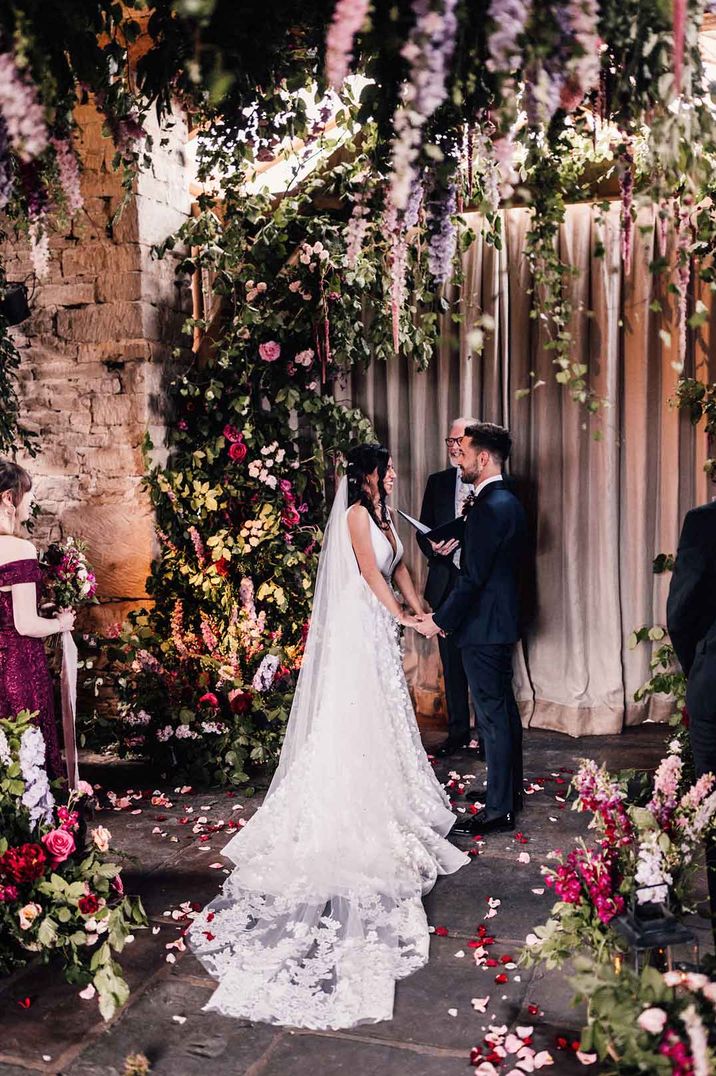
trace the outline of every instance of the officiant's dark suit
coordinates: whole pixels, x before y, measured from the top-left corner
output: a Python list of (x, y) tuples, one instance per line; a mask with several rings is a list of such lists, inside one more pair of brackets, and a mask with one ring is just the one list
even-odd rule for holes
[[(461, 652), (453, 636), (438, 636), (438, 643), (444, 676), (448, 729), (448, 737), (444, 747), (445, 753), (466, 745), (470, 739), (470, 720), (467, 676), (464, 669)], [(420, 514), (420, 521), (431, 528), (452, 521), (456, 515), (456, 483), (461, 480), (457, 468), (451, 466), (445, 470), (431, 474), (428, 478)], [(444, 556), (435, 554), (425, 536), (418, 533), (417, 538), (421, 550), (428, 557), (428, 572), (424, 595), (432, 610), (436, 612), (450, 594), (458, 578), (459, 570), (452, 555)]]
[(478, 488), (477, 496), (467, 515), (459, 576), (451, 592), (432, 619), (438, 627), (453, 636), (462, 653), (463, 663), (475, 702), (480, 739), (484, 746), (488, 772), (486, 813), (491, 817), (512, 815), (522, 793), (522, 726), (512, 687), (512, 658), (514, 645), (519, 638), (519, 575), (526, 548), (526, 522), (523, 507), (499, 476)]
[[(689, 718), (689, 732), (697, 777), (708, 772), (716, 773), (716, 502), (691, 510), (685, 518), (679, 543), (667, 604), (667, 625), (674, 648), (687, 680), (686, 705)], [(716, 932), (716, 843), (712, 842), (707, 852), (708, 874), (712, 924)]]

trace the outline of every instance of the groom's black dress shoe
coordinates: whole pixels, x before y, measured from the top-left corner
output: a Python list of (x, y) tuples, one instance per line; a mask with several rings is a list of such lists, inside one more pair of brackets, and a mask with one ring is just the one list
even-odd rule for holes
[(510, 812), (501, 816), (487, 817), (485, 809), (481, 809), (477, 814), (460, 819), (452, 828), (451, 833), (458, 836), (467, 836), (484, 835), (493, 833), (514, 831), (515, 827), (514, 813)]
[(448, 757), (460, 751), (465, 751), (481, 760), (484, 760), (484, 750), (480, 744), (477, 748), (470, 748), (468, 743), (448, 738), (429, 752), (436, 758), (443, 758)]

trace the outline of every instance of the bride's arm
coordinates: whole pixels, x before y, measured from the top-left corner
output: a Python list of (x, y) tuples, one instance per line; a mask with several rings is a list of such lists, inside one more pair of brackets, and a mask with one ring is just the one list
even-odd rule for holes
[(395, 570), (393, 576), (394, 583), (398, 588), (403, 596), (407, 604), (417, 615), (426, 612), (425, 607), (417, 591), (407, 566), (404, 561), (401, 561)]
[(361, 574), (378, 599), (401, 624), (413, 626), (413, 619), (398, 603), (392, 590), (378, 568), (372, 544), (370, 529), (370, 519), (367, 509), (361, 505), (353, 505), (348, 513), (348, 525), (353, 548)]

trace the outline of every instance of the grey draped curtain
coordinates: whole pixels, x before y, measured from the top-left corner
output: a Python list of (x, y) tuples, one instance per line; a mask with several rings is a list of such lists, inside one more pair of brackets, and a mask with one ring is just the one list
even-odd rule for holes
[[(556, 383), (544, 324), (530, 317), (529, 270), (524, 254), (530, 212), (518, 208), (504, 213), (504, 248), (498, 252), (479, 237), (464, 256), (465, 279), (458, 299), (464, 320), (457, 326), (446, 316), (440, 347), (427, 371), (419, 372), (404, 358), (352, 373), (341, 394), (369, 414), (381, 439), (390, 447), (398, 472), (396, 505), (417, 515), (428, 473), (448, 466), (444, 439), (452, 416), (470, 415), (509, 426), (515, 440), (510, 470), (531, 521), (534, 540), (534, 582), (530, 624), (515, 661), (516, 688), (524, 723), (576, 735), (618, 732), (623, 726), (668, 713), (668, 700), (636, 705), (633, 692), (650, 677), (648, 646), (630, 650), (626, 643), (634, 627), (663, 622), (668, 576), (654, 576), (650, 565), (657, 552), (675, 552), (682, 517), (689, 508), (710, 498), (711, 488), (702, 468), (707, 454), (706, 437), (669, 403), (677, 383), (678, 335), (674, 295), (647, 270), (656, 250), (652, 210), (642, 210), (636, 225), (632, 269), (625, 280), (620, 250), (619, 204), (613, 204), (603, 218), (589, 205), (570, 206), (559, 239), (562, 259), (579, 271), (571, 278), (573, 359), (588, 364), (590, 387), (609, 404), (594, 420)], [(438, 712), (443, 705), (436, 646), (409, 635), (405, 664), (419, 711)], [(708, 377), (709, 321), (697, 337), (689, 333), (686, 372)], [(481, 311), (492, 316), (496, 325), (481, 355), (471, 355), (467, 337)], [(426, 568), (409, 526), (401, 527), (410, 566), (422, 587)], [(545, 382), (526, 397), (517, 399), (516, 392), (536, 381)], [(698, 293), (711, 314), (711, 293)], [(479, 236), (479, 218), (467, 219)], [(606, 253), (595, 257), (598, 240)]]

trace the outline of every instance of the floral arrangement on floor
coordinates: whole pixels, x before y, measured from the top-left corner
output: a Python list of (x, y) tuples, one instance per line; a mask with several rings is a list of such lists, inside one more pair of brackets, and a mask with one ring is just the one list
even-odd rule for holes
[[(704, 841), (716, 833), (716, 777), (706, 774), (691, 785), (681, 754), (681, 741), (673, 738), (642, 804), (630, 803), (625, 780), (617, 780), (593, 761), (584, 760), (573, 780), (574, 810), (592, 812), (591, 827), (600, 835), (594, 846), (580, 840), (568, 854), (560, 850), (551, 854), (557, 865), (543, 868), (546, 883), (558, 897), (549, 920), (529, 935), (522, 959), (529, 964), (540, 960), (553, 969), (571, 961), (575, 970), (571, 978), (577, 1000), (588, 1001), (588, 1024), (582, 1035), (582, 1050), (597, 1052), (600, 1058), (620, 1059), (619, 1072), (707, 1073), (711, 1069), (679, 1067), (684, 1049), (693, 1057), (695, 1042), (701, 1042), (703, 1010), (713, 1006), (716, 988), (705, 976), (684, 976), (676, 972), (663, 976), (657, 969), (647, 967), (639, 977), (626, 966), (627, 943), (615, 928), (614, 920), (628, 909), (651, 904), (665, 904), (678, 914), (692, 910), (691, 882)], [(658, 1002), (666, 1013), (656, 1033), (656, 1017), (640, 1015)]]
[(82, 998), (97, 996), (101, 1013), (106, 1020), (126, 1001), (129, 991), (113, 953), (119, 953), (132, 938), (132, 930), (147, 924), (140, 900), (124, 895), (120, 866), (111, 858), (110, 833), (102, 824), (89, 829), (85, 820), (87, 802), (93, 790), (85, 781), (63, 803), (56, 800), (44, 769), (44, 743), (40, 730), (32, 724), (31, 715), (25, 711), (13, 719), (0, 719), (0, 973), (5, 973), (35, 957), (47, 962), (57, 957), (62, 960), (67, 981), (80, 987)]
[(676, 970), (663, 972), (648, 966), (639, 974), (618, 963), (596, 962), (579, 955), (574, 961), (574, 973), (571, 977), (576, 1002), (587, 1001), (589, 1008), (589, 1024), (581, 1034), (581, 1051), (594, 1051), (601, 1060), (614, 1063), (616, 1071), (624, 1076), (647, 1074), (651, 1076), (708, 1076), (716, 1070), (716, 1052), (709, 1036), (716, 1020), (716, 983), (703, 974)]
[(529, 958), (543, 960), (551, 967), (560, 966), (582, 949), (593, 953), (596, 959), (609, 961), (626, 947), (610, 924), (631, 905), (650, 902), (669, 903), (678, 914), (690, 910), (690, 882), (703, 841), (716, 832), (716, 777), (706, 774), (690, 786), (683, 779), (684, 765), (676, 738), (655, 774), (650, 794), (644, 806), (629, 804), (625, 782), (617, 780), (593, 761), (584, 760), (571, 784), (576, 794), (573, 809), (594, 814), (590, 826), (600, 835), (595, 847), (580, 840), (570, 852), (555, 851), (552, 855), (558, 866), (544, 868), (545, 881), (558, 898), (549, 921), (530, 936)]

